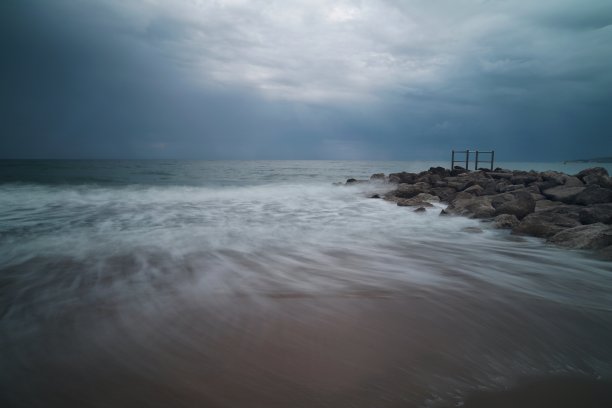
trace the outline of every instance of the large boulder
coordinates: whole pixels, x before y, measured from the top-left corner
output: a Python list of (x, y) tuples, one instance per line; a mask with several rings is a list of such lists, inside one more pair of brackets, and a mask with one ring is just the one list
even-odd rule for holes
[(441, 177), (437, 174), (433, 174), (425, 173), (426, 174), (421, 174), (416, 177), (415, 182), (424, 182), (428, 184), (434, 185), (438, 182), (441, 181)]
[(525, 186), (522, 184), (509, 184), (511, 185), (506, 185), (502, 187), (500, 186), (499, 192), (501, 193), (505, 193), (514, 191), (521, 190), (525, 189)]
[(591, 184), (597, 185), (601, 187), (608, 188), (612, 188), (612, 180), (609, 176), (594, 174), (590, 174), (585, 176), (584, 176), (583, 180), (586, 185), (593, 185)]
[(606, 247), (612, 245), (612, 227), (601, 223), (596, 223), (594, 224), (578, 226), (561, 231), (549, 238), (549, 242), (565, 247), (579, 249), (601, 249)]
[(442, 178), (450, 176), (450, 170), (448, 170), (442, 167), (429, 167), (431, 168), (427, 171), (430, 173), (434, 175), (438, 175), (441, 179)]
[(414, 197), (409, 199), (399, 199), (397, 202), (397, 206), (406, 207), (410, 206), (411, 207), (434, 207), (431, 203), (418, 200), (417, 201)]
[(564, 203), (569, 204), (574, 203), (575, 198), (586, 188), (584, 187), (575, 187), (558, 186), (549, 188), (542, 191), (542, 194), (549, 199), (555, 201), (560, 201)]
[(361, 184), (367, 183), (370, 181), (368, 180), (360, 180), (352, 178), (350, 178), (346, 180), (346, 185)]
[(371, 181), (382, 182), (386, 181), (385, 174), (383, 173), (378, 173), (371, 175), (370, 180)]
[(515, 185), (527, 185), (534, 182), (541, 181), (541, 179), (537, 173), (533, 172), (515, 172), (510, 179), (510, 182)]
[(582, 207), (570, 205), (562, 205), (531, 213), (521, 220), (520, 224), (513, 228), (513, 233), (546, 238), (550, 237), (565, 229), (575, 227), (581, 225), (579, 218), (579, 212)]
[(580, 221), (584, 224), (592, 224), (597, 223), (612, 224), (612, 203), (607, 203), (603, 204), (596, 204), (591, 206), (585, 207), (579, 211), (579, 217)]
[(510, 229), (516, 227), (519, 223), (519, 221), (515, 215), (507, 214), (501, 214), (496, 216), (494, 220), (494, 227), (500, 229)]
[(565, 184), (565, 174), (559, 172), (553, 171), (548, 171), (540, 173), (540, 176), (544, 183), (549, 183), (550, 186), (561, 185)]
[(612, 202), (612, 189), (604, 188), (594, 184), (592, 184), (583, 189), (580, 193), (575, 196), (574, 201), (576, 204), (585, 205), (589, 205), (603, 203), (608, 203)]
[(451, 214), (467, 216), (471, 218), (489, 218), (495, 215), (495, 208), (491, 205), (490, 198), (486, 196), (475, 196), (470, 198), (457, 198), (447, 207), (446, 211)]
[(491, 204), (495, 209), (495, 215), (506, 214), (510, 214), (515, 216), (520, 219), (535, 211), (535, 206), (536, 204), (534, 199), (530, 193), (523, 191), (517, 191), (509, 193), (496, 195), (491, 197)]
[(567, 187), (583, 187), (584, 183), (578, 178), (573, 176), (564, 175), (564, 181), (563, 185)]
[(559, 206), (563, 206), (564, 204), (558, 201), (555, 201), (544, 199), (540, 200), (536, 200), (536, 206), (535, 211), (539, 211)]
[(496, 171), (487, 173), (489, 177), (493, 178), (494, 179), (505, 179), (509, 180), (513, 177), (513, 173), (509, 171), (497, 171), (499, 169), (495, 169)]
[(432, 202), (440, 202), (439, 197), (429, 194), (425, 193), (421, 193), (411, 198), (404, 199), (400, 199), (396, 202), (398, 206), (415, 206), (432, 207)]
[(394, 183), (405, 183), (410, 184), (414, 183), (417, 176), (415, 173), (412, 173), (402, 172), (400, 173), (393, 173), (389, 174), (389, 182)]
[(593, 168), (589, 168), (581, 171), (575, 176), (583, 181), (586, 176), (594, 175), (599, 176), (609, 176), (608, 172), (605, 168), (601, 167), (595, 167)]
[(471, 182), (472, 181), (465, 178), (459, 177), (447, 177), (444, 181), (446, 182), (446, 186), (454, 188), (457, 191), (461, 191), (475, 183)]
[(398, 188), (390, 193), (392, 195), (399, 198), (411, 198), (421, 193), (426, 193), (430, 191), (430, 186), (424, 183), (409, 184), (403, 183), (398, 185)]
[(473, 185), (463, 190), (463, 192), (475, 195), (482, 195), (482, 194), (484, 190), (480, 185), (476, 184)]
[(452, 202), (455, 198), (457, 194), (456, 190), (454, 188), (450, 187), (436, 187), (431, 189), (431, 193), (439, 197), (441, 201), (448, 203)]

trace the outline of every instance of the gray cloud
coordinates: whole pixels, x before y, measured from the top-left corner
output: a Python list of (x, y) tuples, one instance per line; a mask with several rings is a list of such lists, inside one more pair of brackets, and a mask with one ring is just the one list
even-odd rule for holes
[(328, 158), (443, 158), (452, 147), (496, 148), (506, 160), (555, 160), (612, 154), (612, 124), (608, 116), (612, 109), (612, 3), (598, 0), (488, 1), (284, 1), (233, 0), (219, 1), (178, 0), (162, 2), (9, 0), (0, 5), (0, 45), (3, 53), (0, 106), (2, 112), (0, 150), (3, 157)]

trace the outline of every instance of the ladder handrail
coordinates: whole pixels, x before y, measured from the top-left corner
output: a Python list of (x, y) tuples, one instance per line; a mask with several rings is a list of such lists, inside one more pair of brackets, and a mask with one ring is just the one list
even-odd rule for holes
[(493, 170), (494, 162), (495, 151), (493, 150), (488, 151), (472, 150), (468, 149), (464, 150), (454, 150), (453, 148), (451, 158), (451, 170), (453, 170), (455, 166), (455, 163), (460, 161), (455, 159), (455, 154), (465, 154), (465, 169), (469, 171), (469, 161), (470, 153), (475, 153), (475, 165), (474, 169), (478, 170), (479, 161), (484, 161), (479, 159), (481, 154), (489, 154), (491, 159), (486, 161), (489, 162), (491, 171)]

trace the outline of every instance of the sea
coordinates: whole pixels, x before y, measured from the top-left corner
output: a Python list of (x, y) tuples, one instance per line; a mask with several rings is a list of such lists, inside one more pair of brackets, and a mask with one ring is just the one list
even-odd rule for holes
[[(599, 260), (589, 252), (557, 248), (538, 238), (513, 235), (481, 221), (459, 217), (440, 217), (441, 203), (423, 213), (369, 196), (391, 189), (385, 184), (332, 185), (350, 178), (367, 179), (372, 173), (415, 172), (450, 163), (425, 161), (224, 161), (0, 160), (0, 407), (485, 407), (612, 406), (612, 262)], [(573, 174), (593, 163), (498, 163), (503, 168), (564, 171)]]

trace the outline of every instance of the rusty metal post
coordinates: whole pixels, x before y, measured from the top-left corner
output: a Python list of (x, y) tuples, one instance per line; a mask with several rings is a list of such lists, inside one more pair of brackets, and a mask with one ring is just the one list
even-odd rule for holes
[(469, 156), (470, 152), (469, 149), (466, 149), (466, 154), (465, 165), (465, 169), (468, 170), (469, 170)]
[(476, 149), (475, 160), (475, 169), (477, 172), (478, 168), (479, 154), (479, 153), (478, 149), (477, 151)]
[(451, 172), (454, 168), (455, 156), (455, 150), (452, 150), (451, 167)]
[(494, 155), (495, 153), (493, 149), (491, 152), (491, 165), (490, 170), (493, 171), (494, 165)]

